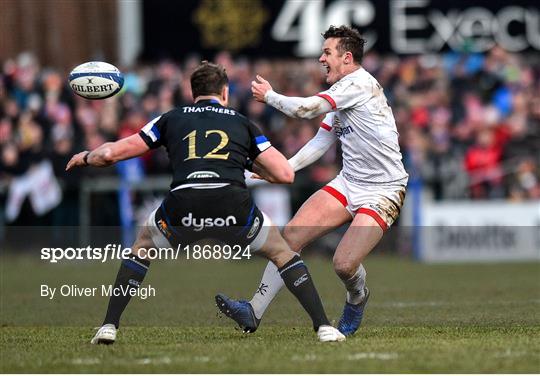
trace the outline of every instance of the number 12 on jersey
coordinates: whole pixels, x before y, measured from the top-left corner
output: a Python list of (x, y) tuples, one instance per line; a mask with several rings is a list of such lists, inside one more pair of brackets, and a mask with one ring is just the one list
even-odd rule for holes
[[(220, 137), (220, 141), (218, 145), (213, 149), (201, 158), (208, 159), (220, 159), (227, 160), (229, 156), (229, 152), (223, 154), (217, 153), (227, 145), (229, 141), (229, 137), (225, 131), (219, 130), (207, 130), (204, 137), (206, 140), (210, 134), (216, 134)], [(183, 160), (200, 159), (201, 157), (197, 155), (196, 148), (197, 130), (193, 130), (185, 136), (182, 140), (188, 140), (188, 157)]]

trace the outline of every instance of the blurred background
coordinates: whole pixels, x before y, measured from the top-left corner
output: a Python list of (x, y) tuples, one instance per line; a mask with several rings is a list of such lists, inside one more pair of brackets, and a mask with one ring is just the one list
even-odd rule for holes
[[(537, 1), (483, 1), (375, 0), (185, 0), (180, 2), (159, 0), (0, 0), (0, 240), (9, 240), (11, 229), (27, 226), (61, 227), (64, 240), (88, 243), (91, 226), (117, 226), (122, 243), (129, 244), (135, 227), (166, 193), (170, 182), (169, 163), (164, 149), (153, 151), (141, 158), (104, 169), (88, 168), (66, 173), (64, 167), (73, 154), (138, 132), (144, 124), (160, 114), (192, 101), (188, 77), (201, 60), (208, 59), (226, 66), (230, 81), (231, 105), (261, 127), (274, 145), (290, 158), (318, 131), (320, 119), (304, 120), (290, 119), (272, 108), (251, 100), (250, 82), (257, 73), (268, 79), (277, 92), (292, 96), (309, 96), (327, 88), (318, 58), (323, 38), (319, 35), (331, 25), (349, 24), (361, 30), (368, 42), (363, 65), (382, 85), (396, 119), (405, 166), (410, 176), (407, 198), (401, 217), (381, 247), (384, 251), (403, 253), (425, 261), (540, 260), (540, 6)], [(257, 202), (279, 225), (284, 225), (308, 197), (332, 179), (341, 169), (341, 153), (337, 143), (318, 162), (299, 172), (292, 186), (252, 186)], [(70, 69), (92, 59), (116, 64), (126, 77), (122, 93), (107, 100), (89, 101), (74, 95), (66, 82)], [(331, 252), (336, 243), (322, 241), (317, 248)]]

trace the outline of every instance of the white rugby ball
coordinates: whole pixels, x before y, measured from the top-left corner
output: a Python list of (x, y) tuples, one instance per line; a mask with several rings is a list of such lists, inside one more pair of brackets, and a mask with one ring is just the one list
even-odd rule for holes
[(103, 62), (94, 61), (82, 64), (73, 69), (69, 76), (69, 85), (76, 94), (87, 99), (104, 99), (115, 95), (122, 89), (124, 82), (124, 78), (121, 72), (114, 65)]

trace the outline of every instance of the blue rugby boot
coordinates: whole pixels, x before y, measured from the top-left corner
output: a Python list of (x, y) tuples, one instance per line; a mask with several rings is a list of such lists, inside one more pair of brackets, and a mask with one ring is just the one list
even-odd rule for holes
[(354, 305), (347, 302), (345, 304), (342, 315), (339, 321), (338, 328), (339, 331), (346, 336), (352, 335), (357, 331), (361, 324), (365, 308), (370, 295), (370, 290), (366, 287), (364, 287), (364, 291), (365, 295), (361, 303)]
[(238, 301), (230, 298), (223, 294), (219, 294), (215, 296), (216, 304), (219, 310), (228, 317), (234, 320), (245, 333), (252, 333), (256, 331), (261, 320), (256, 318), (254, 311), (250, 303), (242, 300)]

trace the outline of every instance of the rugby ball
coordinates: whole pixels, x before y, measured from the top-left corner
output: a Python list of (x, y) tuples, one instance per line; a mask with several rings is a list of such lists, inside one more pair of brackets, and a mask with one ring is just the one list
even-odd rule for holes
[(95, 61), (82, 64), (73, 69), (69, 76), (69, 85), (76, 94), (87, 99), (104, 99), (115, 95), (122, 89), (124, 82), (124, 78), (121, 72), (113, 65), (108, 63)]

